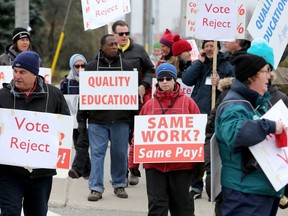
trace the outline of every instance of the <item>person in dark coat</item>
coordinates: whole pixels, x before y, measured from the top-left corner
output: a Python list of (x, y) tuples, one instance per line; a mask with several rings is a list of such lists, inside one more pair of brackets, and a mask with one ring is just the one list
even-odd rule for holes
[[(14, 29), (12, 35), (12, 44), (9, 44), (6, 48), (5, 52), (0, 55), (0, 65), (12, 65), (14, 60), (18, 54), (19, 54), (23, 51), (30, 50), (32, 50), (31, 36), (28, 30), (22, 27), (18, 27)], [(40, 67), (42, 64), (42, 62), (40, 58)]]
[[(112, 24), (112, 29), (113, 33), (116, 38), (118, 42), (118, 48), (120, 52), (122, 58), (128, 60), (133, 69), (138, 71), (138, 93), (140, 98), (139, 103), (139, 109), (133, 112), (133, 114), (131, 117), (130, 133), (129, 138), (129, 143), (131, 143), (134, 127), (134, 115), (138, 115), (141, 108), (151, 97), (151, 93), (152, 89), (151, 87), (152, 83), (152, 79), (154, 76), (155, 69), (153, 64), (148, 54), (143, 46), (137, 43), (135, 43), (131, 37), (129, 37), (130, 33), (128, 24), (122, 20), (118, 20)], [(130, 174), (127, 182), (131, 185), (137, 185), (139, 182), (139, 178), (134, 176)], [(127, 173), (128, 176), (128, 170)]]
[[(73, 141), (76, 153), (73, 161), (72, 166), (68, 173), (69, 177), (74, 178), (80, 178), (82, 175), (84, 179), (89, 179), (90, 170), (91, 168), (89, 152), (89, 144), (87, 131), (81, 135), (77, 129), (73, 129)], [(74, 94), (79, 95), (79, 73), (82, 67), (83, 71), (87, 64), (87, 60), (82, 54), (78, 54), (78, 53), (71, 56), (69, 62), (70, 70), (69, 74), (65, 76), (65, 77), (60, 84), (60, 89), (63, 94)]]
[[(128, 198), (128, 194), (125, 190), (126, 186), (126, 179), (128, 164), (128, 149), (129, 127), (131, 118), (131, 114), (130, 110), (78, 110), (77, 117), (78, 125), (78, 129), (81, 134), (86, 130), (86, 125), (88, 120), (88, 132), (91, 157), (91, 170), (89, 180), (89, 186), (90, 192), (88, 196), (88, 201), (97, 201), (101, 199), (105, 189), (104, 186), (104, 161), (109, 142), (110, 140), (111, 170), (112, 186), (117, 197), (122, 198)], [(102, 37), (101, 42), (101, 47), (96, 57), (85, 67), (86, 71), (131, 71), (133, 70), (130, 63), (120, 55), (117, 47), (118, 43), (116, 37), (110, 33)]]
[[(52, 85), (45, 83), (44, 78), (45, 77), (39, 76), (39, 55), (32, 51), (22, 51), (15, 59), (12, 66), (13, 70), (13, 80), (9, 83), (4, 83), (2, 89), (0, 89), (0, 108), (24, 110), (39, 112), (53, 113), (57, 114), (70, 115), (69, 108), (63, 95), (59, 89)], [(57, 174), (55, 169), (30, 169), (23, 167), (0, 164), (0, 203), (1, 215), (21, 215), (21, 209), (23, 208), (25, 215), (46, 215), (48, 210), (48, 203), (52, 186), (52, 176)]]

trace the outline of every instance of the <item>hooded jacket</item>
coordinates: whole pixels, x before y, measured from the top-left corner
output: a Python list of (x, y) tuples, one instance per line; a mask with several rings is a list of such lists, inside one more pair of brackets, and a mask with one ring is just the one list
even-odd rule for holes
[(6, 49), (4, 53), (0, 55), (0, 65), (12, 65), (14, 60), (16, 57), (20, 52), (18, 52), (14, 49), (13, 45), (8, 45), (6, 48)]
[[(156, 90), (154, 94), (154, 98), (150, 99), (141, 109), (140, 115), (153, 115), (166, 114), (199, 114), (200, 112), (197, 105), (192, 99), (187, 96), (186, 97), (180, 87), (180, 83), (177, 83), (175, 91), (161, 91), (157, 83)], [(189, 170), (194, 168), (195, 163), (191, 162), (186, 162), (184, 163), (144, 163), (143, 166), (146, 169), (154, 169), (158, 170), (162, 172), (166, 172), (178, 170)], [(130, 147), (129, 154), (129, 159), (128, 163), (130, 168), (138, 168), (139, 164), (133, 164), (134, 148), (134, 141), (133, 139)]]
[(264, 140), (269, 133), (275, 133), (276, 129), (276, 125), (275, 122), (267, 119), (259, 119), (268, 109), (268, 100), (271, 98), (269, 92), (266, 92), (264, 96), (259, 95), (258, 93), (250, 89), (238, 80), (236, 78), (233, 82), (230, 90), (222, 102), (217, 109), (215, 131), (219, 149), (220, 156), (222, 161), (221, 180), (221, 186), (246, 193), (274, 196), (280, 196), (283, 191), (276, 192), (266, 176), (260, 166), (255, 163), (255, 159), (249, 149), (249, 147), (257, 144)]
[[(37, 86), (35, 90), (28, 99), (24, 94), (18, 90), (14, 84), (13, 79), (9, 84), (4, 82), (2, 90), (0, 88), (0, 98), (2, 98), (0, 101), (0, 108), (14, 109), (21, 110), (33, 111), (42, 112), (53, 113), (57, 114), (70, 115), (69, 108), (63, 95), (58, 88), (52, 85), (44, 83), (44, 77), (38, 76), (37, 79)], [(3, 175), (13, 176), (17, 178), (31, 178), (46, 177), (56, 175), (56, 169), (34, 169), (31, 173), (23, 167), (14, 166), (6, 165), (0, 165), (0, 176)]]

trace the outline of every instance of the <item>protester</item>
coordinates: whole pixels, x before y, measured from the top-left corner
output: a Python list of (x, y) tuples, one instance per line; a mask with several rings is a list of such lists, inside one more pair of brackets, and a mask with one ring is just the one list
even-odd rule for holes
[(155, 43), (153, 44), (152, 53), (150, 56), (150, 58), (154, 66), (156, 66), (157, 63), (160, 59), (162, 55), (161, 47), (160, 43), (156, 42), (158, 43)]
[[(111, 170), (112, 186), (117, 197), (122, 198), (128, 198), (128, 195), (125, 190), (126, 184), (128, 153), (129, 123), (131, 119), (129, 110), (78, 110), (77, 116), (78, 124), (78, 129), (81, 134), (86, 130), (86, 123), (88, 119), (88, 130), (91, 158), (91, 170), (89, 180), (89, 188), (91, 191), (88, 197), (88, 201), (97, 201), (102, 198), (104, 191), (103, 177), (104, 175), (104, 162), (109, 140), (110, 142)], [(111, 34), (107, 34), (101, 38), (101, 47), (97, 55), (86, 67), (86, 71), (131, 71), (132, 69), (128, 60), (122, 58), (119, 54), (117, 45), (118, 45), (117, 39)]]
[[(190, 198), (189, 189), (193, 176), (193, 170), (196, 163), (146, 163), (142, 166), (145, 168), (147, 193), (148, 197), (148, 205), (149, 209), (148, 216), (153, 215), (168, 215), (168, 209), (171, 216), (181, 215), (182, 216), (194, 215), (194, 200)], [(199, 110), (196, 104), (192, 99), (185, 95), (181, 89), (180, 84), (176, 82), (177, 76), (176, 68), (172, 64), (166, 63), (161, 63), (156, 70), (156, 76), (157, 80), (156, 91), (153, 98), (146, 103), (141, 110), (140, 115), (181, 114), (200, 114)], [(133, 164), (134, 150), (133, 141), (129, 153), (129, 171), (135, 175), (139, 175), (139, 164)]]
[(248, 147), (258, 144), (265, 139), (268, 134), (280, 134), (285, 127), (281, 120), (275, 121), (259, 118), (268, 110), (268, 102), (269, 98), (268, 85), (271, 70), (269, 65), (264, 58), (251, 54), (244, 54), (234, 59), (235, 71), (235, 77), (230, 90), (217, 110), (215, 131), (222, 163), (221, 175), (222, 195), (223, 201), (221, 205), (222, 216), (231, 215), (251, 215), (252, 211), (254, 216), (261, 215), (273, 216), (277, 214), (280, 197), (283, 193), (282, 191), (276, 192), (261, 168), (253, 156)]
[(161, 63), (170, 63), (174, 65), (174, 66), (178, 64), (177, 62), (177, 58), (173, 56), (172, 50), (172, 46), (174, 42), (174, 36), (169, 29), (166, 29), (161, 38), (159, 42), (161, 46), (161, 49), (162, 55), (160, 59), (156, 65), (156, 69)]
[(18, 27), (13, 30), (12, 39), (12, 44), (9, 44), (6, 48), (5, 52), (4, 53), (0, 55), (0, 65), (12, 65), (14, 60), (19, 53), (26, 50), (32, 50), (31, 45), (31, 41), (30, 34), (26, 29), (21, 27)]
[[(59, 89), (52, 85), (45, 83), (44, 78), (45, 77), (39, 76), (39, 55), (32, 51), (23, 51), (14, 59), (12, 67), (13, 69), (13, 80), (9, 83), (4, 83), (2, 89), (0, 89), (0, 108), (24, 110), (68, 115), (70, 114), (68, 106), (64, 97)], [(0, 205), (1, 215), (21, 215), (22, 206), (25, 215), (46, 215), (48, 210), (48, 203), (51, 191), (52, 183), (52, 176), (57, 174), (55, 169), (30, 169), (26, 167), (22, 167), (10, 165), (6, 165), (0, 164)]]
[(177, 71), (177, 77), (180, 78), (182, 77), (182, 72), (186, 70), (190, 65), (191, 67), (191, 52), (192, 48), (190, 43), (189, 42), (185, 40), (180, 38), (180, 35), (175, 35), (174, 38), (174, 42), (172, 46), (172, 52), (174, 57), (178, 58), (178, 63), (177, 65), (173, 65), (176, 67)]
[(224, 41), (223, 44), (224, 47), (226, 52), (225, 51), (224, 56), (226, 55), (229, 59), (230, 63), (235, 58), (242, 54), (244, 54), (246, 53), (248, 48), (251, 46), (251, 42), (249, 40), (241, 39), (237, 39), (233, 41)]
[[(221, 93), (217, 98), (215, 106), (209, 114), (207, 123), (206, 128), (206, 133), (204, 149), (205, 155), (205, 172), (206, 170), (205, 186), (209, 202), (211, 197), (211, 171), (210, 148), (210, 141), (214, 133), (215, 117), (216, 110), (219, 105), (228, 92), (231, 86), (234, 77), (226, 77), (228, 78), (220, 79), (217, 88)], [(242, 39), (237, 39), (234, 41), (224, 41), (223, 45), (224, 45), (226, 51), (226, 55), (230, 63), (237, 57), (243, 54), (247, 54), (247, 49), (250, 47), (251, 43), (250, 41)], [(216, 197), (215, 202), (215, 216), (221, 216), (221, 212), (220, 205), (221, 207), (222, 198), (221, 194)]]
[[(202, 44), (202, 50), (200, 50), (199, 59), (196, 61), (186, 70), (182, 72), (182, 82), (188, 86), (194, 86), (191, 96), (194, 100), (198, 106), (202, 114), (209, 114), (211, 110), (212, 89), (212, 85), (217, 86), (220, 79), (227, 77), (234, 77), (234, 68), (219, 50), (221, 49), (220, 42), (217, 42), (217, 60), (216, 64), (217, 68), (217, 72), (216, 76), (212, 76), (213, 65), (214, 45), (214, 41), (210, 40), (204, 40)], [(197, 174), (193, 180), (192, 185), (191, 195), (194, 199), (201, 198), (204, 184), (203, 182), (203, 178), (205, 171), (205, 163), (197, 163)], [(220, 93), (217, 89), (215, 101)]]
[[(118, 43), (118, 47), (121, 53), (121, 57), (128, 60), (133, 69), (138, 71), (138, 91), (140, 99), (139, 102), (139, 110), (133, 112), (133, 114), (131, 117), (130, 133), (129, 138), (129, 143), (131, 143), (131, 139), (133, 134), (134, 126), (134, 115), (138, 115), (141, 108), (151, 97), (152, 88), (151, 90), (152, 79), (154, 75), (154, 70), (155, 72), (154, 66), (149, 56), (142, 45), (135, 43), (132, 38), (129, 37), (130, 33), (128, 24), (124, 20), (119, 20), (114, 22), (112, 26), (112, 30), (114, 35), (117, 39)], [(128, 181), (130, 185), (138, 185), (139, 181), (138, 177), (136, 177), (130, 174)]]
[[(89, 144), (87, 130), (84, 134), (80, 134), (78, 130), (74, 128), (73, 133), (73, 141), (76, 153), (73, 161), (72, 166), (68, 173), (69, 177), (74, 178), (80, 178), (82, 175), (84, 179), (88, 179), (89, 177), (91, 167), (89, 153)], [(65, 77), (60, 84), (60, 89), (63, 94), (74, 94), (79, 95), (79, 73), (81, 68), (84, 70), (85, 65), (87, 65), (87, 61), (85, 57), (81, 54), (75, 54), (70, 57), (69, 64), (71, 70), (70, 70), (69, 74), (65, 76)]]

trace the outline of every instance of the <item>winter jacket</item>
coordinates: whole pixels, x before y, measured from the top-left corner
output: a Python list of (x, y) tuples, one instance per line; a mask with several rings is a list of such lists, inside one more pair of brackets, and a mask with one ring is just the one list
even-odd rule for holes
[(221, 180), (221, 186), (246, 193), (262, 195), (279, 196), (284, 192), (282, 191), (276, 192), (261, 168), (253, 156), (248, 147), (258, 144), (265, 139), (268, 134), (276, 132), (276, 122), (266, 119), (259, 119), (268, 109), (268, 100), (270, 99), (270, 95), (268, 91), (262, 96), (247, 87), (237, 79), (234, 79), (230, 90), (222, 102), (217, 109), (215, 131), (219, 149), (220, 156), (222, 161)]
[[(205, 84), (207, 79), (212, 75), (213, 65), (213, 61), (206, 58), (203, 63), (199, 60), (196, 61), (186, 70), (182, 72), (182, 82), (188, 86), (194, 86), (193, 92), (192, 92), (191, 96), (194, 100), (198, 106), (201, 112), (208, 115), (211, 109), (211, 105), (212, 85)], [(229, 62), (229, 61), (224, 58), (222, 53), (219, 52), (217, 56), (217, 72), (221, 80), (225, 77), (230, 77), (234, 76), (234, 68)], [(216, 91), (216, 100), (220, 92)]]
[[(192, 99), (187, 96), (186, 97), (180, 87), (178, 82), (175, 91), (161, 91), (157, 83), (156, 89), (157, 88), (154, 94), (154, 98), (150, 99), (143, 107), (141, 110), (140, 115), (148, 115), (171, 114), (199, 114), (200, 112), (196, 104)], [(166, 172), (180, 170), (189, 170), (194, 168), (195, 163), (191, 162), (186, 162), (184, 163), (146, 163), (142, 166), (146, 169), (154, 169), (158, 170), (162, 172)], [(134, 146), (134, 141), (133, 139), (129, 151), (129, 168), (138, 168), (139, 164), (133, 164)]]
[(121, 52), (121, 56), (123, 60), (124, 59), (128, 60), (133, 70), (136, 67), (139, 75), (138, 80), (138, 85), (144, 85), (147, 90), (150, 87), (152, 83), (152, 79), (154, 75), (154, 66), (149, 56), (143, 46), (140, 45), (136, 43), (130, 38), (130, 46), (123, 52)]
[(63, 94), (79, 94), (79, 82), (77, 80), (73, 79), (68, 79), (66, 75), (65, 78), (60, 84), (60, 89)]
[(20, 52), (17, 52), (13, 47), (13, 45), (10, 45), (6, 47), (6, 51), (2, 54), (0, 56), (0, 65), (12, 65), (14, 60), (16, 57)]
[[(77, 120), (79, 124), (87, 125), (86, 124), (87, 119), (89, 124), (93, 123), (94, 124), (108, 124), (112, 123), (116, 121), (126, 122), (130, 123), (131, 119), (131, 111), (127, 110), (88, 110), (90, 111), (84, 110), (78, 110), (77, 115)], [(88, 64), (85, 69), (84, 74), (85, 72), (86, 71), (131, 71), (133, 70), (131, 66), (130, 62), (118, 55), (110, 62), (105, 58), (102, 51), (100, 50), (98, 54), (95, 58), (95, 59), (88, 63)]]
[[(45, 83), (44, 78), (38, 75), (37, 80), (37, 86), (35, 90), (27, 100), (26, 96), (17, 89), (12, 80), (9, 85), (8, 83), (4, 83), (2, 89), (0, 89), (0, 108), (14, 109), (21, 110), (33, 111), (42, 112), (53, 113), (57, 114), (70, 115), (69, 109), (65, 99), (63, 95), (58, 88), (52, 85)], [(19, 178), (32, 178), (45, 177), (49, 176), (56, 175), (56, 169), (34, 169), (31, 173), (26, 169), (22, 167), (5, 165), (0, 165), (0, 175), (6, 175), (13, 176)]]

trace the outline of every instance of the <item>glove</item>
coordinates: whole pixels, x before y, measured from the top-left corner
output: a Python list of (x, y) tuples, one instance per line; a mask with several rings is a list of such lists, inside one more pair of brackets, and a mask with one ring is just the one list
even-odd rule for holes
[(135, 176), (137, 177), (141, 177), (141, 174), (138, 168), (129, 168), (130, 173)]
[(79, 123), (78, 126), (78, 131), (80, 134), (84, 134), (86, 132), (87, 128), (86, 127), (86, 123)]

